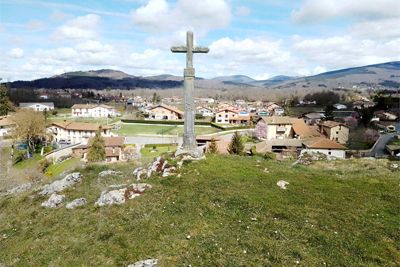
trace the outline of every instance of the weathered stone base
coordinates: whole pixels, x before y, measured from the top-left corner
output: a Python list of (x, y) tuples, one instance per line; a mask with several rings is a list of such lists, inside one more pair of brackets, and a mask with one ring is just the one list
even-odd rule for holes
[(178, 149), (175, 153), (175, 157), (186, 154), (191, 156), (191, 157), (199, 159), (203, 156), (204, 146), (199, 146), (201, 147), (190, 148), (192, 149), (186, 149), (182, 147), (178, 148)]

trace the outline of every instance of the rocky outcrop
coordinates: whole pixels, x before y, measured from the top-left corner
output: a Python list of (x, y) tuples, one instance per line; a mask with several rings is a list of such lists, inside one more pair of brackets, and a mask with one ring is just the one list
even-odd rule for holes
[(11, 194), (23, 192), (32, 188), (33, 186), (33, 184), (31, 183), (27, 183), (9, 190), (6, 191), (6, 195), (11, 195)]
[(147, 259), (149, 260), (140, 261), (136, 262), (133, 264), (128, 265), (127, 267), (157, 267), (157, 265), (158, 259)]
[(39, 195), (47, 195), (64, 190), (64, 189), (81, 181), (82, 180), (82, 176), (79, 172), (75, 172), (67, 175), (62, 179), (56, 181), (51, 184), (46, 185), (42, 187), (42, 191), (37, 194)]
[(132, 199), (139, 196), (148, 188), (152, 188), (153, 187), (149, 184), (142, 183), (140, 184), (132, 184), (126, 188), (119, 189), (110, 191), (108, 192), (104, 191), (102, 192), (100, 197), (95, 203), (95, 205), (103, 206), (104, 205), (118, 204), (122, 204), (126, 202), (127, 200)]
[(69, 209), (74, 209), (76, 207), (84, 205), (88, 202), (87, 201), (85, 198), (78, 198), (67, 204), (66, 203), (66, 208)]
[(58, 195), (54, 193), (54, 194), (51, 195), (49, 199), (41, 204), (42, 207), (49, 208), (58, 208), (62, 206), (62, 201), (65, 196), (66, 195)]

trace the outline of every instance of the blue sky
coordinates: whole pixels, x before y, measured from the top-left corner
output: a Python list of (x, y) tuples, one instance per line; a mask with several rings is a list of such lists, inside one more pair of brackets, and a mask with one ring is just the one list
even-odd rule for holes
[(194, 54), (194, 65), (197, 77), (212, 78), (217, 76), (242, 74), (257, 79), (266, 79), (278, 75), (303, 76), (339, 69), (400, 60), (400, 0), (257, 0), (204, 0), (200, 1), (186, 0), (89, 0), (84, 1), (68, 0), (0, 0), (0, 76), (4, 81), (29, 80), (46, 77), (71, 71), (95, 70), (109, 68), (123, 71), (136, 76), (147, 76), (163, 74), (182, 75), (186, 56), (170, 52), (170, 46), (186, 44), (186, 30), (193, 30), (196, 45), (207, 46), (211, 49), (208, 54)]

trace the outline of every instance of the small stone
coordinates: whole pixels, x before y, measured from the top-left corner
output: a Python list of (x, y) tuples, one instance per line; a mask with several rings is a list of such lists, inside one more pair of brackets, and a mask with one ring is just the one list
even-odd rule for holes
[(190, 239), (192, 237), (189, 235), (188, 234), (187, 239)]
[(248, 252), (246, 250), (242, 252), (245, 254)]

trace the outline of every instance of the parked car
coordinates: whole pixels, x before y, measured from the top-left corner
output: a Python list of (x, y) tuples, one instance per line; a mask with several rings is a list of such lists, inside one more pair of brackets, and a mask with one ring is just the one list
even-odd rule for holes
[(59, 142), (59, 144), (71, 144), (71, 141), (66, 139), (61, 139)]

